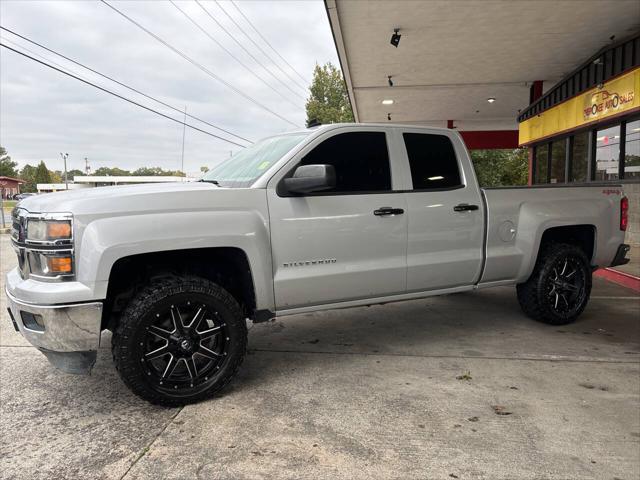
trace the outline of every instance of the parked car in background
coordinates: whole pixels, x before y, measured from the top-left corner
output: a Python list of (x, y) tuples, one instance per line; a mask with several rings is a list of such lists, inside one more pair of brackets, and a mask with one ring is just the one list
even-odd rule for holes
[(19, 201), (20, 201), (26, 198), (36, 195), (35, 193), (22, 193), (14, 195), (13, 199)]
[(286, 315), (406, 300), (513, 284), (523, 311), (532, 318), (556, 326), (574, 321), (588, 305), (593, 269), (626, 263), (625, 231), (629, 204), (620, 185), (555, 186), (480, 189), (464, 142), (454, 130), (383, 124), (335, 124), (276, 136), (257, 142), (207, 173), (200, 182), (107, 187), (28, 197), (13, 210), (12, 237), (20, 265), (7, 274), (6, 287), (13, 325), (55, 365), (68, 372), (87, 373), (94, 364), (102, 330), (111, 330), (113, 359), (121, 378), (136, 394), (156, 404), (179, 405), (212, 396), (232, 379), (244, 358), (247, 345), (246, 318), (259, 322)]

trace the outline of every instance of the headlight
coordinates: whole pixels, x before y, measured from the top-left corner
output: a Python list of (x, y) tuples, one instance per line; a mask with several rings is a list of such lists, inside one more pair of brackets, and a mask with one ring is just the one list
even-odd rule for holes
[(71, 213), (32, 213), (18, 207), (12, 212), (12, 243), (18, 255), (19, 269), (23, 279), (33, 277), (44, 280), (68, 280), (74, 277), (75, 273), (74, 256), (74, 239), (73, 218)]
[(54, 242), (58, 240), (72, 240), (72, 235), (71, 220), (51, 220), (29, 219), (27, 225), (26, 241), (45, 242)]
[(73, 258), (70, 252), (54, 252), (28, 251), (27, 254), (31, 274), (39, 276), (48, 277), (68, 276), (73, 275)]

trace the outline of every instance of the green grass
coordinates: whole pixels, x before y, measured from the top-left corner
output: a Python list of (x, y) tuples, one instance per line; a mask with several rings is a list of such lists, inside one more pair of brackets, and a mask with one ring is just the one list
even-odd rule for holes
[(3, 206), (5, 210), (10, 210), (14, 208), (17, 202), (18, 201), (12, 200), (3, 200)]

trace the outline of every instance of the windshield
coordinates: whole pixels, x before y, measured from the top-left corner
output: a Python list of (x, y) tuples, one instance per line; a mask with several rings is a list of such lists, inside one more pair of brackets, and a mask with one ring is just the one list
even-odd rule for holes
[(216, 166), (204, 175), (202, 181), (214, 182), (224, 187), (238, 187), (243, 188), (251, 186), (264, 172), (306, 137), (309, 133), (300, 133), (266, 138), (244, 149), (229, 159)]

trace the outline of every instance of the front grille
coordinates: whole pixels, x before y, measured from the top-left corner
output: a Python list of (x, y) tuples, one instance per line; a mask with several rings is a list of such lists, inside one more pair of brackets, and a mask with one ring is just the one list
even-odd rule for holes
[(20, 246), (25, 242), (26, 230), (26, 213), (23, 209), (14, 208), (12, 211), (12, 220), (11, 237), (13, 241), (13, 245), (18, 258), (18, 264), (20, 275), (25, 280), (28, 276), (28, 262), (27, 262), (25, 249)]
[(14, 208), (12, 211), (12, 220), (11, 237), (15, 242), (21, 243), (25, 241), (26, 216), (22, 213), (22, 209)]

